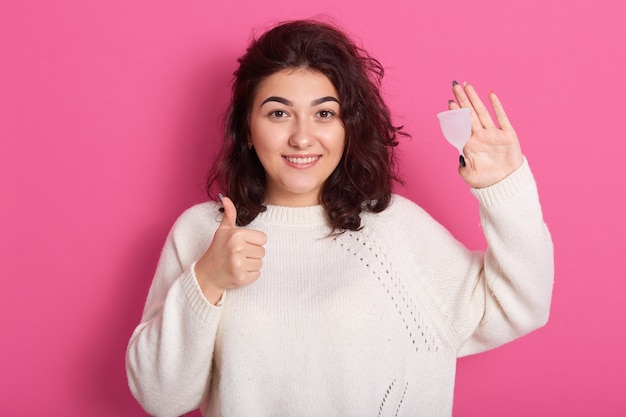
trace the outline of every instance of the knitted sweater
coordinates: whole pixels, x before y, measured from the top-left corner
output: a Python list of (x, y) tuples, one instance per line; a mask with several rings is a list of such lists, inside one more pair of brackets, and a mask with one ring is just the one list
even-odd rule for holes
[(132, 393), (148, 412), (156, 416), (176, 416), (199, 407), (204, 416), (244, 417), (249, 416), (451, 416), (457, 357), (493, 348), (540, 327), (547, 321), (553, 280), (553, 250), (550, 235), (543, 221), (534, 180), (526, 161), (523, 166), (501, 182), (490, 187), (472, 190), (479, 201), (482, 225), (488, 245), (486, 252), (470, 252), (416, 204), (396, 195), (383, 213), (362, 213), (362, 230), (332, 236), (321, 206), (294, 208), (270, 206), (247, 227), (265, 232), (268, 238), (261, 276), (254, 284), (226, 292), (218, 307), (205, 300), (193, 272), (193, 264), (204, 253), (221, 219), (218, 203), (208, 202), (192, 207), (177, 220), (166, 240), (140, 323), (131, 337), (127, 353), (127, 372)]

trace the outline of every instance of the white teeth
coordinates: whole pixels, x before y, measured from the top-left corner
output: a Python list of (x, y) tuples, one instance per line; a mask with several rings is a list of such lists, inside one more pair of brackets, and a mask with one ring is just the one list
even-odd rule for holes
[(303, 157), (305, 158), (299, 157), (286, 157), (286, 158), (290, 163), (299, 164), (307, 164), (312, 162), (319, 158), (315, 157), (311, 156), (313, 157)]

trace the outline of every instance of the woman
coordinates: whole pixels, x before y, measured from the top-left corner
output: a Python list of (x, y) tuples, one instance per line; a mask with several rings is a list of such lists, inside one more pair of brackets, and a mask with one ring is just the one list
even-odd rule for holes
[(472, 132), (458, 171), (477, 197), (488, 248), (485, 253), (470, 252), (417, 205), (391, 192), (396, 173), (394, 150), (400, 130), (392, 125), (389, 111), (378, 90), (383, 68), (335, 27), (314, 21), (296, 21), (278, 25), (251, 43), (236, 72), (224, 144), (206, 189), (220, 188), (228, 196), (190, 208), (177, 221), (167, 238), (141, 321), (132, 336), (127, 353), (127, 369), (131, 391), (147, 411), (158, 416), (176, 416), (199, 407), (205, 416), (451, 416), (456, 357), (491, 349), (542, 326), (547, 321), (552, 287), (553, 257), (551, 238), (543, 221), (535, 184), (516, 136), (496, 95), (489, 95), (497, 120), (497, 126), (472, 87), (455, 83), (449, 108), (472, 108)]

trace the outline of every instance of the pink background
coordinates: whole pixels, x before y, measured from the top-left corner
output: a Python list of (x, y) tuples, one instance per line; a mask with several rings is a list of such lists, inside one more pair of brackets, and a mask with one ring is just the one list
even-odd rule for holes
[(226, 102), (231, 73), (253, 30), (259, 31), (278, 20), (325, 14), (333, 17), (387, 67), (385, 93), (396, 118), (414, 137), (401, 145), (405, 187), (397, 190), (425, 207), (471, 248), (483, 248), (476, 203), (457, 173), (457, 153), (441, 138), (435, 114), (446, 107), (452, 79), (471, 81), (483, 95), (491, 88), (503, 99), (539, 183), (544, 210), (556, 244), (556, 281), (551, 320), (545, 328), (499, 350), (459, 360), (454, 416), (626, 416), (626, 267), (624, 263), (626, 130), (626, 34), (623, 23), (626, 11), (623, 0), (405, 1), (320, 0), (309, 2), (117, 0), (61, 1), (0, 0), (0, 416), (145, 416), (128, 391), (124, 368), (125, 346), (140, 314), (160, 249), (171, 223), (186, 207), (206, 199), (201, 188)]

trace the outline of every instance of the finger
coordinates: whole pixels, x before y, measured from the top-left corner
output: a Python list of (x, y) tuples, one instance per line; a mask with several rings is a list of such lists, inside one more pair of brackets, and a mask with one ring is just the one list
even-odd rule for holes
[(488, 110), (473, 87), (468, 84), (464, 86), (465, 92), (473, 107), (479, 119), (482, 126), (487, 129), (496, 127), (494, 123)]
[(454, 100), (450, 99), (448, 102), (448, 109), (451, 110), (458, 109), (459, 107), (459, 106)]
[(224, 210), (224, 215), (222, 219), (221, 223), (219, 227), (221, 229), (231, 229), (236, 227), (237, 211), (235, 206), (231, 199), (227, 197), (221, 196), (221, 200)]
[(245, 238), (244, 238), (246, 242), (252, 245), (259, 246), (263, 246), (267, 241), (267, 235), (261, 231), (249, 229), (246, 229), (245, 232)]
[(253, 272), (260, 271), (262, 267), (262, 261), (259, 259), (250, 259), (246, 261), (245, 269), (246, 267), (246, 272)]
[(472, 109), (470, 114), (472, 129), (474, 131), (481, 129), (482, 125), (473, 107), (472, 103), (468, 97), (464, 89), (459, 83), (453, 82), (453, 92), (458, 103), (461, 108), (468, 108)]
[(489, 96), (496, 118), (497, 122), (501, 129), (506, 130), (513, 130), (513, 128), (500, 101), (494, 92), (490, 92)]
[(265, 250), (263, 246), (257, 245), (250, 245), (247, 249), (245, 254), (246, 258), (251, 259), (262, 259), (265, 255)]
[(260, 268), (252, 271), (248, 271), (246, 275), (246, 282), (243, 284), (245, 285), (250, 284), (259, 279), (260, 277)]

